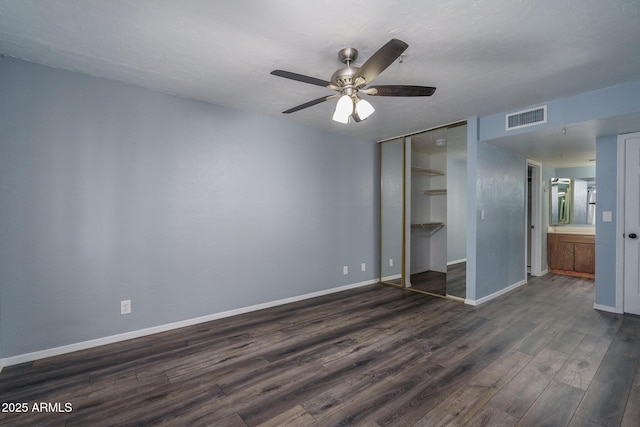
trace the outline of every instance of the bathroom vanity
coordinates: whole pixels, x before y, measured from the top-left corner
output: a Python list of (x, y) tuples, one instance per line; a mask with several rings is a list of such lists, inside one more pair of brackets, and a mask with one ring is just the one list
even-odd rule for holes
[(550, 227), (547, 237), (547, 257), (550, 272), (555, 273), (590, 278), (595, 278), (595, 233), (588, 229), (582, 230), (581, 229), (571, 230), (574, 227)]
[(595, 176), (585, 178), (551, 178), (549, 182), (550, 207), (549, 218), (550, 224), (547, 235), (547, 258), (549, 271), (553, 273), (591, 278), (595, 278), (595, 222), (596, 188)]

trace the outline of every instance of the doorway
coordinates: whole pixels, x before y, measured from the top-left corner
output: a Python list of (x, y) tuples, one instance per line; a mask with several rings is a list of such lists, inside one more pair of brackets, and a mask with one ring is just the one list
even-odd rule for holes
[[(464, 301), (466, 296), (466, 278), (467, 168), (466, 150), (467, 146), (467, 133), (466, 122), (459, 122), (401, 137), (380, 141), (380, 278), (381, 283), (429, 295)], [(447, 176), (447, 171), (452, 172), (449, 180)]]
[(409, 267), (410, 279), (408, 286), (414, 291), (464, 301), (466, 297), (466, 256), (467, 188), (467, 130), (466, 121), (421, 132), (410, 137), (410, 158), (411, 172), (408, 196), (410, 200), (409, 221), (411, 225), (408, 241), (410, 261)]
[(542, 164), (532, 160), (527, 160), (527, 177), (526, 198), (527, 202), (525, 240), (526, 238), (525, 273), (534, 276), (540, 276), (542, 271), (541, 258), (541, 245), (542, 229), (541, 210), (542, 172)]
[(640, 257), (640, 213), (637, 207), (640, 205), (640, 132), (618, 136), (618, 210), (617, 235), (623, 237), (618, 243), (616, 256), (618, 267), (617, 278), (618, 286), (616, 290), (617, 296), (617, 308), (623, 312), (640, 315), (640, 266), (638, 261)]

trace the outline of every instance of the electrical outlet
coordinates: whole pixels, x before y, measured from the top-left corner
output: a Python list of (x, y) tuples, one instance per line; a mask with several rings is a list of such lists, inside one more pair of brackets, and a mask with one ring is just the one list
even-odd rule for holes
[(348, 266), (343, 266), (343, 275), (347, 275), (348, 273)]
[(392, 267), (393, 267), (393, 259), (389, 259), (389, 266)]
[(131, 300), (122, 300), (121, 303), (121, 315), (128, 314), (132, 313), (131, 312)]
[(366, 271), (366, 263), (361, 263), (361, 270), (362, 272)]

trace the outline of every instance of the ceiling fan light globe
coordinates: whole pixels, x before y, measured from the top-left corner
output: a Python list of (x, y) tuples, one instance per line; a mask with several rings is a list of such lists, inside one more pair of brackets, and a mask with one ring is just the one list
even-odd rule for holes
[(339, 99), (336, 105), (336, 113), (342, 116), (348, 116), (352, 114), (354, 109), (353, 99), (348, 95), (342, 95)]
[(349, 117), (353, 114), (354, 106), (352, 98), (348, 95), (341, 96), (336, 105), (336, 108), (333, 116), (333, 120), (342, 123), (348, 123)]
[(355, 106), (355, 110), (358, 117), (362, 120), (363, 120), (370, 116), (375, 110), (373, 106), (367, 101), (363, 99), (359, 99), (356, 103)]
[(335, 112), (332, 119), (337, 122), (345, 124), (349, 123), (349, 120), (350, 116), (348, 115), (341, 115)]

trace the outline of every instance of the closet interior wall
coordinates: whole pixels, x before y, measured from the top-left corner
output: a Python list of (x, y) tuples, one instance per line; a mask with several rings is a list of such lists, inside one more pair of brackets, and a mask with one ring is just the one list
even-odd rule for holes
[[(446, 187), (446, 149), (439, 153), (425, 153), (412, 148), (411, 157), (412, 172), (411, 177), (411, 224), (413, 225), (411, 233), (411, 274), (433, 271), (447, 273), (447, 249), (446, 226), (447, 210)], [(424, 224), (442, 224), (425, 227)]]

